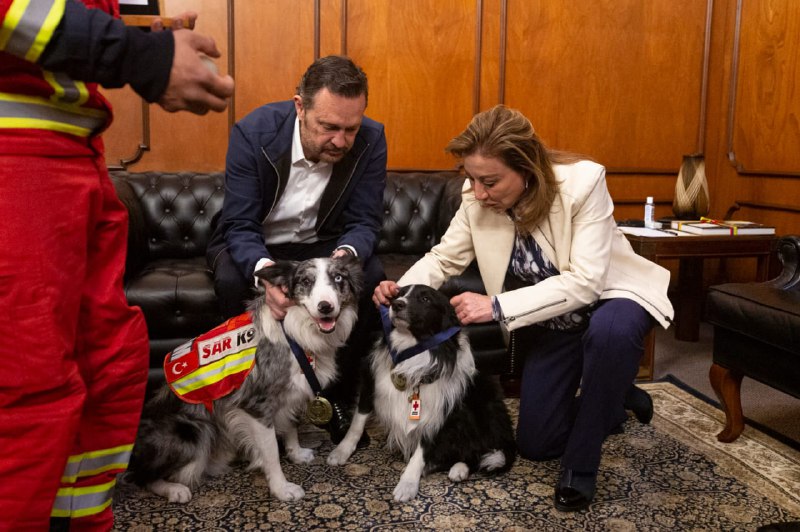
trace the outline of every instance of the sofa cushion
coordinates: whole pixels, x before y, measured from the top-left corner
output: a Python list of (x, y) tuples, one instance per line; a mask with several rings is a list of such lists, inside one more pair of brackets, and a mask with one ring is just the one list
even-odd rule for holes
[(178, 345), (183, 339), (192, 338), (198, 334), (211, 329), (223, 321), (214, 291), (212, 274), (207, 265), (204, 257), (177, 259), (163, 259), (151, 261), (137, 276), (130, 280), (126, 287), (126, 294), (130, 304), (141, 307), (145, 315), (150, 338), (165, 339), (168, 345), (171, 339), (176, 339), (172, 345), (165, 346), (166, 350), (152, 355), (157, 358)]
[(378, 255), (390, 253), (421, 256), (437, 243), (446, 229), (460, 202), (460, 194), (456, 193), (453, 199), (452, 192), (455, 187), (459, 191), (464, 179), (455, 172), (428, 173), (424, 172), (390, 172), (384, 194), (384, 218), (378, 248)]
[(155, 172), (132, 173), (114, 172), (116, 179), (123, 178), (127, 181), (140, 201), (149, 255), (151, 259), (193, 257), (204, 255), (212, 233), (212, 219), (222, 207), (224, 195), (224, 173), (199, 174), (192, 172), (169, 173)]
[(730, 283), (710, 287), (707, 302), (707, 320), (715, 326), (736, 331), (743, 335), (795, 354), (800, 356), (800, 292), (780, 289), (765, 283)]

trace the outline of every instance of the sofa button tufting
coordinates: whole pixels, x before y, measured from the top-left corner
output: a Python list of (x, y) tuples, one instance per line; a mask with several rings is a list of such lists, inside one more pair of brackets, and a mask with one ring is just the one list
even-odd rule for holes
[(188, 241), (189, 240), (189, 236), (185, 236), (183, 237), (184, 241)]
[(171, 211), (171, 209), (169, 208), (165, 208), (164, 212), (166, 213), (170, 213)]
[(175, 316), (181, 316), (182, 313), (181, 310), (177, 309), (179, 310), (175, 310)]
[(200, 213), (201, 215), (205, 213), (206, 212), (202, 209), (200, 209), (199, 211), (199, 215)]

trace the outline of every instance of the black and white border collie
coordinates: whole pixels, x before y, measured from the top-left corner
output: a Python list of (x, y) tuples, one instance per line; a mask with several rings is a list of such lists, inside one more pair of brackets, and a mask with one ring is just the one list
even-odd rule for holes
[(316, 377), (322, 389), (337, 376), (335, 353), (346, 341), (357, 319), (358, 297), (363, 285), (363, 273), (357, 259), (348, 257), (340, 259), (313, 259), (301, 262), (280, 261), (257, 272), (257, 276), (272, 284), (287, 288), (287, 295), (295, 304), (288, 309), (283, 324), (273, 318), (262, 294), (251, 303), (250, 310), (258, 341), (254, 366), (239, 389), (213, 402), (213, 414), (200, 404), (192, 404), (182, 401), (165, 385), (145, 406), (127, 478), (172, 502), (187, 503), (204, 475), (223, 473), (231, 461), (240, 456), (249, 460), (251, 467), (264, 470), (271, 495), (283, 501), (300, 499), (305, 495), (302, 487), (286, 480), (280, 465), (278, 437), (282, 437), (287, 456), (293, 463), (310, 463), (314, 458), (314, 451), (299, 446), (297, 426), (314, 394), (287, 340), (291, 338), (307, 353), (313, 353)]
[(328, 465), (344, 465), (353, 453), (373, 409), (388, 434), (387, 446), (402, 453), (407, 464), (393, 493), (395, 501), (409, 501), (417, 495), (421, 476), (432, 472), (449, 470), (449, 478), (455, 482), (462, 481), (475, 471), (502, 472), (510, 469), (517, 454), (511, 420), (504, 404), (499, 384), (477, 372), (466, 334), (460, 331), (455, 311), (444, 294), (424, 284), (402, 287), (386, 314), (384, 326), (388, 334), (376, 344), (371, 354), (370, 369), (362, 377), (358, 408), (347, 434), (327, 459)]

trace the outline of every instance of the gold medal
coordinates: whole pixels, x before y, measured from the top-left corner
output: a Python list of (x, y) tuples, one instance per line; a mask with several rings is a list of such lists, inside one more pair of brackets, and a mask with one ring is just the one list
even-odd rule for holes
[(317, 426), (322, 426), (328, 423), (332, 419), (333, 411), (331, 404), (325, 397), (320, 396), (316, 396), (313, 400), (309, 401), (307, 409), (307, 417), (310, 422)]
[(404, 391), (407, 386), (407, 380), (404, 374), (397, 373), (391, 372), (391, 380), (393, 384), (398, 391)]

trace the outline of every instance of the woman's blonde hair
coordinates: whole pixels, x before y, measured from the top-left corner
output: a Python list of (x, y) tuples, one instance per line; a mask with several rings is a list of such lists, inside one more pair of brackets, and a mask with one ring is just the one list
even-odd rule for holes
[(522, 176), (526, 184), (526, 189), (512, 210), (513, 217), (517, 226), (528, 231), (532, 231), (548, 213), (558, 191), (558, 187), (552, 164), (576, 162), (583, 158), (577, 155), (548, 149), (536, 134), (530, 121), (520, 112), (502, 105), (497, 105), (489, 110), (476, 114), (463, 132), (449, 142), (444, 150), (461, 159), (474, 154), (497, 159)]

